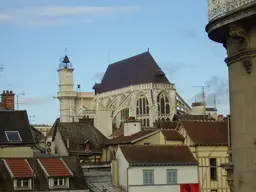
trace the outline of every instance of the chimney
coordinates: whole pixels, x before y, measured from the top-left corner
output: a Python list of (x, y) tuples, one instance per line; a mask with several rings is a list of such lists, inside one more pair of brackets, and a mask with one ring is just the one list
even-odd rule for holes
[(15, 94), (11, 91), (6, 90), (8, 91), (3, 91), (3, 93), (1, 95), (1, 102), (3, 106), (10, 110), (15, 110), (15, 100), (14, 98)]
[(111, 165), (111, 170), (112, 180), (112, 184), (117, 187), (119, 184), (118, 175), (119, 177), (118, 170), (118, 161), (116, 158), (112, 160)]
[(136, 119), (132, 117), (128, 117), (128, 118), (124, 123), (124, 136), (128, 136), (136, 133), (141, 131), (142, 130), (141, 127), (141, 122), (140, 120), (136, 120)]

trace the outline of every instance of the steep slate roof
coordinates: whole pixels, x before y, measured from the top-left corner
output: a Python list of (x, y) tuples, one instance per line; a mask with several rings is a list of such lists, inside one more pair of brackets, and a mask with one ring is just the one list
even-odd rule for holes
[(228, 145), (228, 128), (227, 121), (182, 121), (181, 123), (189, 136), (195, 144), (196, 145)]
[(111, 139), (110, 139), (104, 143), (107, 145), (111, 145), (126, 144), (131, 143), (135, 140), (140, 139), (140, 138), (150, 136), (150, 135), (158, 132), (159, 131), (155, 129), (153, 130), (143, 130), (134, 134), (133, 134), (129, 136), (122, 136), (124, 135)]
[[(78, 153), (82, 154), (91, 153), (100, 153), (102, 145), (104, 144), (107, 139), (99, 130), (90, 124), (82, 122), (78, 122), (64, 123), (60, 122), (59, 123), (59, 119), (57, 119), (58, 122), (53, 125), (55, 125), (52, 129), (54, 130), (49, 133), (53, 135), (53, 141), (54, 139), (56, 134), (57, 128), (60, 132), (63, 140), (66, 146), (67, 146), (67, 139), (69, 139), (69, 148), (67, 148), (68, 152), (71, 153)], [(85, 152), (85, 149), (80, 146), (87, 140), (89, 140), (91, 144), (91, 152)]]
[[(78, 158), (74, 156), (70, 156), (68, 157), (62, 157), (67, 166), (71, 171), (73, 175), (73, 176), (69, 178), (69, 184), (70, 186), (69, 190), (75, 191), (78, 190), (88, 190), (88, 188), (82, 169), (80, 165), (79, 158)], [(57, 188), (59, 189), (49, 189), (48, 181), (43, 170), (39, 164), (36, 158), (27, 158), (27, 160), (32, 168), (34, 169), (36, 176), (34, 180), (35, 186), (35, 191), (66, 191), (67, 189)], [(10, 175), (3, 162), (4, 161), (0, 161), (0, 180), (4, 181), (0, 183), (0, 190), (2, 187), (3, 191), (13, 192), (17, 191), (13, 189), (13, 182)], [(25, 190), (28, 191), (34, 191), (32, 190)], [(47, 158), (49, 157), (44, 157)], [(60, 157), (55, 157), (58, 158)]]
[(32, 178), (33, 174), (32, 170), (28, 163), (25, 159), (15, 158), (11, 159), (2, 160), (5, 162), (5, 166), (7, 166), (9, 171), (13, 178)]
[(58, 158), (40, 158), (42, 159), (38, 159), (38, 160), (42, 166), (43, 166), (45, 171), (49, 178), (50, 177), (71, 177), (72, 175), (72, 173), (68, 168), (66, 164), (62, 159)]
[(101, 93), (104, 92), (118, 89), (126, 87), (131, 85), (135, 85), (149, 83), (161, 83), (168, 84), (170, 83), (167, 78), (154, 59), (149, 52), (145, 52), (138, 55), (128, 58), (109, 65), (106, 71), (100, 84), (95, 84), (94, 89), (97, 89), (97, 93)]
[(184, 141), (185, 138), (177, 131), (175, 130), (162, 130), (161, 132), (164, 136), (166, 140), (179, 141)]
[[(10, 111), (6, 110), (8, 111), (0, 111), (0, 145), (18, 145), (29, 144), (33, 144), (36, 142), (34, 142), (28, 118), (27, 113), (26, 111)], [(22, 140), (23, 141), (16, 143), (18, 142), (12, 143), (8, 142), (7, 137), (6, 139), (5, 131), (19, 131), (20, 136)]]
[(149, 146), (136, 146), (132, 145), (130, 146), (120, 146), (120, 148), (125, 158), (130, 165), (130, 166), (147, 165), (164, 165), (171, 164), (176, 165), (197, 164), (197, 162), (195, 158), (191, 152), (188, 146), (173, 146), (169, 145), (165, 146), (163, 145)]

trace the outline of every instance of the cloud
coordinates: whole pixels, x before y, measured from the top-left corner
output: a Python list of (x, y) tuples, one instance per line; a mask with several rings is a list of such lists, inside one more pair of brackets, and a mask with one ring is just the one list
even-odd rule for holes
[(23, 105), (36, 105), (45, 104), (50, 102), (53, 101), (53, 97), (49, 96), (44, 96), (46, 97), (41, 97), (35, 98), (37, 97), (33, 98), (26, 98), (22, 99), (19, 103)]
[(99, 82), (101, 81), (104, 75), (104, 72), (97, 72), (92, 76), (91, 80), (92, 78), (92, 81)]
[[(209, 86), (209, 88), (205, 88), (205, 99), (207, 106), (213, 105), (214, 96), (216, 96), (217, 106), (220, 106), (227, 109), (229, 108), (229, 92), (228, 81), (225, 79), (221, 78), (217, 76), (211, 76), (205, 83), (206, 86)], [(201, 101), (202, 97), (202, 92), (201, 92), (197, 94), (190, 100), (193, 102), (196, 100), (199, 101)]]
[(185, 69), (190, 67), (192, 66), (183, 62), (178, 62), (176, 63), (164, 64), (162, 68), (163, 71), (169, 75), (173, 75), (177, 73), (182, 69)]
[(127, 13), (139, 10), (141, 7), (117, 7), (95, 6), (34, 6), (36, 7), (12, 8), (6, 9), (1, 11), (0, 16), (0, 22), (16, 23), (23, 24), (31, 26), (57, 26), (61, 25), (61, 26), (79, 23), (92, 21), (95, 17), (121, 13)]

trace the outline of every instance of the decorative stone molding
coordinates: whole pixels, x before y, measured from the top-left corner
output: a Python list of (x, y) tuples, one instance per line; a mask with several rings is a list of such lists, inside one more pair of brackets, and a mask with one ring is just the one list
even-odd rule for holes
[(238, 38), (242, 41), (240, 41), (240, 46), (238, 47), (242, 47), (237, 51), (240, 51), (250, 49), (250, 41), (248, 35), (248, 34), (245, 29), (241, 26), (235, 25), (236, 26), (232, 26), (229, 32), (229, 35), (234, 38)]
[(245, 8), (255, 4), (255, 0), (208, 0), (208, 20), (211, 21), (227, 15)]
[(226, 62), (228, 66), (234, 63), (239, 61), (243, 61), (247, 59), (252, 60), (249, 58), (255, 57), (256, 55), (256, 49), (248, 49), (248, 50), (237, 52), (239, 53), (230, 56), (225, 59), (225, 63)]
[(242, 62), (247, 73), (250, 74), (252, 69), (252, 63), (251, 59), (247, 58), (242, 61)]

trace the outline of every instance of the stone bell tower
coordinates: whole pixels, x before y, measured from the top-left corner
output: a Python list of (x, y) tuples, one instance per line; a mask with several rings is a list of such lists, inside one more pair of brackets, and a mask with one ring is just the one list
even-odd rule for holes
[(223, 44), (227, 51), (227, 57), (225, 61), (228, 67), (229, 75), (230, 107), (230, 133), (231, 163), (225, 166), (228, 174), (228, 180), (231, 190), (237, 192), (256, 192), (256, 0), (208, 0), (208, 18), (209, 22), (206, 29), (210, 39), (216, 42)]
[(76, 93), (74, 92), (73, 85), (74, 85), (73, 80), (73, 70), (74, 70), (70, 61), (67, 55), (65, 55), (61, 60), (58, 71), (59, 75), (59, 90), (57, 94), (57, 97), (60, 103), (60, 122), (72, 122), (73, 120), (72, 118), (74, 114), (73, 115), (74, 111), (73, 110), (75, 106), (75, 101)]

